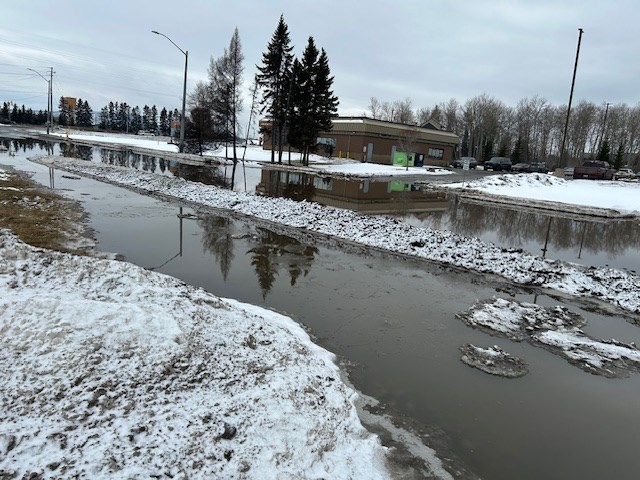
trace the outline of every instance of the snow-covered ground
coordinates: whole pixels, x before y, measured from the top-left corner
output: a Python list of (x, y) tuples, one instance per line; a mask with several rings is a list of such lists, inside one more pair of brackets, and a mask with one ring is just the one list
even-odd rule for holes
[(390, 478), (385, 466), (386, 449), (361, 426), (354, 404), (356, 393), (344, 384), (331, 354), (312, 343), (307, 334), (292, 320), (269, 310), (217, 297), (165, 275), (151, 272), (127, 263), (70, 255), (26, 246), (7, 231), (0, 231), (0, 369), (3, 373), (0, 391), (0, 478), (266, 478)]
[(571, 212), (576, 209), (584, 210), (589, 209), (590, 213), (608, 215), (603, 210), (631, 215), (640, 216), (640, 183), (636, 182), (578, 180), (559, 178), (549, 174), (525, 173), (523, 174), (510, 174), (492, 175), (481, 179), (463, 183), (455, 183), (440, 185), (438, 187), (454, 190), (460, 193), (477, 193), (487, 195), (505, 197), (510, 201), (518, 200), (530, 205), (540, 202)]

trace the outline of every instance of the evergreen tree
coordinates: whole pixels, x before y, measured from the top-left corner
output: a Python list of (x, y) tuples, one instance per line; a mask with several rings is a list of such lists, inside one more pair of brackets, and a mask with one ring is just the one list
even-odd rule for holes
[(125, 102), (121, 102), (118, 111), (116, 115), (116, 126), (117, 130), (129, 133), (129, 121), (130, 109), (129, 105)]
[(93, 124), (93, 113), (87, 101), (79, 98), (76, 105), (76, 109), (75, 116), (77, 125), (83, 127), (91, 127)]
[(167, 111), (165, 107), (163, 107), (160, 113), (159, 122), (160, 134), (164, 136), (169, 135), (170, 131), (170, 125)]
[(113, 101), (110, 101), (108, 107), (108, 128), (111, 129), (115, 129), (117, 125), (116, 103), (115, 105)]
[(136, 133), (140, 130), (142, 129), (142, 120), (140, 112), (140, 108), (137, 106), (131, 110), (131, 121), (130, 130), (132, 133)]
[(9, 120), (9, 106), (7, 102), (3, 102), (3, 106), (1, 111), (0, 114), (0, 119), (7, 121)]
[(157, 109), (155, 105), (154, 104), (151, 108), (150, 115), (150, 130), (154, 132), (154, 133), (158, 133), (158, 120)]
[(267, 50), (262, 56), (262, 65), (258, 67), (259, 73), (256, 78), (263, 92), (262, 111), (267, 112), (271, 119), (271, 132), (272, 144), (271, 163), (275, 161), (274, 153), (277, 146), (279, 154), (279, 163), (282, 163), (283, 131), (286, 120), (287, 108), (287, 96), (291, 89), (287, 80), (291, 79), (290, 72), (293, 57), (291, 53), (293, 48), (290, 44), (290, 38), (287, 26), (282, 15), (277, 27), (268, 45)]
[(59, 118), (58, 123), (62, 126), (66, 126), (70, 124), (70, 118), (68, 106), (64, 100), (64, 97), (61, 96), (59, 100)]
[(105, 129), (105, 130), (109, 128), (109, 116), (108, 107), (106, 106), (101, 109), (99, 126), (101, 129)]
[(520, 137), (519, 136), (515, 144), (511, 157), (513, 165), (520, 162), (521, 154), (521, 146), (522, 142)]
[(151, 130), (151, 123), (152, 125), (151, 116), (151, 111), (150, 106), (146, 105), (143, 107), (142, 120), (142, 129), (145, 130)]
[(602, 143), (598, 152), (597, 156), (597, 160), (609, 162), (610, 161), (611, 151), (610, 147), (609, 142), (606, 138)]
[(621, 168), (624, 164), (624, 145), (620, 144), (617, 149), (614, 159), (612, 167), (617, 170)]
[(323, 48), (319, 53), (312, 36), (310, 36), (301, 61), (295, 60), (291, 76), (291, 95), (289, 112), (290, 116), (290, 124), (289, 141), (303, 152), (303, 160), (307, 165), (310, 151), (316, 144), (318, 134), (323, 131), (329, 131), (332, 127), (331, 119), (337, 112), (338, 99), (331, 90), (333, 79), (330, 74), (327, 55)]

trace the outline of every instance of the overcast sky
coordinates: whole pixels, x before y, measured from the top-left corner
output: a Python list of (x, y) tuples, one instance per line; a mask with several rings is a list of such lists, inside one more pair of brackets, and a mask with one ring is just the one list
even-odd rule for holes
[(294, 0), (176, 0), (114, 0), (99, 2), (81, 0), (3, 0), (0, 30), (0, 101), (11, 100), (35, 109), (46, 108), (47, 83), (27, 68), (34, 68), (47, 77), (48, 67), (54, 67), (53, 92), (55, 107), (61, 95), (86, 99), (96, 112), (111, 100), (140, 106), (181, 107), (184, 55), (167, 40), (150, 32), (158, 29), (189, 54), (188, 91), (200, 80), (206, 79), (210, 57), (218, 57), (228, 45), (235, 26), (239, 29), (245, 60), (245, 87), (248, 92), (252, 77), (282, 13), (288, 25), (296, 55), (300, 55), (310, 35), (327, 52), (342, 115), (361, 115), (366, 111), (372, 95), (385, 102), (410, 98), (415, 108), (426, 107), (455, 98), (461, 103), (484, 92), (514, 107), (520, 99), (539, 95), (555, 105), (567, 104), (580, 28), (584, 28), (573, 103), (583, 99), (600, 104), (606, 102), (636, 105), (640, 100), (640, 2), (636, 0), (553, 0), (504, 1), (484, 0), (334, 0), (316, 1)]

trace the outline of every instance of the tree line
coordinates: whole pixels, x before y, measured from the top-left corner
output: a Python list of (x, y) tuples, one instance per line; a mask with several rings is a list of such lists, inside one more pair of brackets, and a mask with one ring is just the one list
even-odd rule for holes
[[(264, 133), (268, 133), (272, 140), (271, 162), (275, 163), (276, 151), (281, 164), (284, 145), (302, 152), (304, 161), (308, 163), (309, 154), (316, 145), (318, 133), (331, 129), (331, 117), (337, 114), (338, 99), (332, 92), (333, 77), (330, 72), (328, 57), (324, 49), (318, 49), (311, 35), (300, 59), (294, 57), (288, 27), (282, 15), (265, 51), (250, 90), (251, 98), (249, 125), (256, 113), (266, 114), (270, 122)], [(242, 52), (239, 34), (236, 27), (229, 45), (219, 58), (211, 58), (208, 73), (208, 82), (199, 82), (190, 96), (190, 117), (188, 122), (187, 137), (195, 141), (196, 147), (201, 153), (205, 143), (218, 140), (232, 143), (233, 149), (231, 157), (235, 164), (238, 160), (235, 144), (235, 139), (244, 136), (239, 132), (238, 115), (243, 109), (241, 93), (244, 56)]]
[[(142, 109), (138, 106), (132, 107), (125, 102), (111, 101), (100, 110), (97, 126), (101, 129), (133, 133), (143, 130), (166, 136), (171, 134), (171, 127), (173, 120), (180, 122), (181, 115), (177, 108), (173, 110), (162, 109), (159, 113), (155, 105), (150, 107), (145, 105)], [(70, 126), (90, 128), (96, 126), (94, 113), (87, 100), (78, 99), (74, 109), (61, 96), (58, 105), (58, 116), (53, 120), (61, 126)], [(42, 110), (35, 112), (30, 108), (26, 109), (24, 105), (20, 108), (15, 104), (4, 102), (0, 111), (0, 121), (13, 122), (21, 124), (45, 125), (48, 120), (48, 111)]]
[(24, 104), (20, 108), (16, 103), (3, 102), (2, 108), (0, 110), (0, 122), (13, 122), (22, 124), (43, 125), (47, 122), (47, 111), (40, 110), (35, 112), (30, 108), (26, 109)]
[[(365, 116), (388, 121), (421, 125), (432, 119), (437, 121), (444, 129), (456, 133), (461, 139), (461, 156), (473, 156), (484, 162), (492, 156), (511, 156), (514, 161), (529, 162), (545, 162), (550, 166), (559, 165), (567, 111), (567, 105), (554, 106), (540, 96), (520, 100), (515, 107), (508, 106), (493, 96), (482, 94), (469, 99), (462, 104), (453, 98), (430, 107), (414, 108), (410, 99), (398, 100), (390, 102), (371, 97)], [(568, 165), (578, 164), (586, 157), (605, 159), (618, 166), (625, 165), (640, 166), (640, 104), (633, 107), (623, 104), (609, 104), (599, 105), (583, 100), (571, 109), (565, 144), (565, 153)]]

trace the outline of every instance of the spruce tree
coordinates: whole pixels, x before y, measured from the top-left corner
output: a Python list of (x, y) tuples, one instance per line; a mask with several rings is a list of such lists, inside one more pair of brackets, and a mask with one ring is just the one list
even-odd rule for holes
[(169, 134), (170, 130), (169, 120), (168, 117), (168, 113), (165, 107), (163, 107), (160, 113), (159, 122), (160, 134), (165, 136)]
[(620, 144), (617, 149), (614, 159), (612, 167), (617, 170), (619, 170), (624, 164), (624, 145)]
[(597, 156), (597, 160), (609, 162), (610, 160), (611, 151), (610, 147), (609, 142), (606, 138), (602, 143), (598, 152)]
[(262, 56), (262, 65), (258, 67), (259, 72), (256, 78), (263, 92), (262, 111), (267, 112), (271, 119), (271, 132), (272, 144), (271, 163), (275, 160), (275, 149), (278, 148), (280, 164), (282, 161), (283, 131), (286, 120), (287, 106), (287, 96), (290, 90), (290, 86), (286, 80), (290, 78), (290, 71), (293, 57), (291, 53), (293, 48), (290, 44), (290, 38), (288, 28), (281, 15), (276, 29), (268, 45), (267, 50)]
[(154, 104), (151, 108), (150, 113), (150, 130), (155, 133), (158, 133), (158, 120), (157, 109), (155, 105)]
[(308, 165), (309, 155), (312, 149), (316, 144), (318, 134), (323, 131), (329, 131), (332, 127), (332, 117), (337, 113), (338, 100), (331, 89), (333, 82), (326, 53), (323, 48), (319, 53), (313, 38), (310, 36), (301, 61), (295, 60), (291, 76), (293, 88), (291, 90), (290, 124), (289, 139), (303, 154), (303, 162)]
[(101, 109), (100, 116), (100, 121), (99, 126), (101, 129), (105, 129), (105, 130), (109, 128), (109, 118), (108, 107), (106, 106)]

